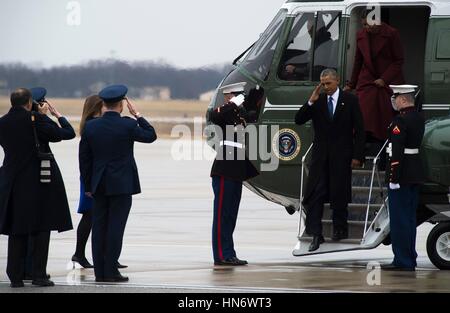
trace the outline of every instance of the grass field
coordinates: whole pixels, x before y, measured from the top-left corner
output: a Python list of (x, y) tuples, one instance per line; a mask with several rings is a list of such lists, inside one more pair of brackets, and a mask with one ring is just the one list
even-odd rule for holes
[[(193, 129), (193, 119), (196, 117), (204, 118), (209, 103), (197, 101), (183, 101), (179, 100), (165, 101), (132, 100), (142, 115), (150, 120), (154, 119), (158, 120), (165, 119), (168, 121), (157, 121), (152, 123), (161, 137), (166, 137), (170, 136), (171, 130), (178, 123), (169, 121), (172, 119), (192, 119), (192, 122), (183, 123)], [(84, 103), (84, 99), (48, 99), (50, 103), (54, 105), (63, 115), (68, 117), (78, 134), (79, 122), (82, 112)], [(0, 97), (0, 116), (6, 114), (10, 108), (10, 103), (8, 98), (4, 97)], [(128, 115), (128, 111), (125, 107), (124, 115)]]

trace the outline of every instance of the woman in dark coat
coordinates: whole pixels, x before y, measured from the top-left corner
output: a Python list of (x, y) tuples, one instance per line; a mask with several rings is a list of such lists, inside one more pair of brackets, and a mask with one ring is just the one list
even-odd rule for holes
[[(86, 196), (84, 184), (80, 181), (80, 198), (79, 202), (78, 213), (83, 215), (77, 229), (77, 237), (76, 250), (72, 258), (74, 268), (77, 262), (82, 267), (86, 269), (90, 269), (94, 267), (87, 259), (85, 255), (86, 245), (92, 229), (92, 218), (93, 198)], [(80, 127), (80, 136), (82, 135), (86, 124), (88, 122), (103, 115), (104, 107), (103, 101), (99, 96), (95, 95), (87, 98), (84, 105)], [(119, 264), (119, 268), (125, 268), (126, 266)]]
[(369, 26), (366, 18), (364, 16), (363, 21), (364, 28), (357, 33), (357, 48), (351, 81), (347, 83), (346, 91), (356, 88), (364, 121), (366, 131), (369, 135), (368, 139), (372, 138), (376, 141), (384, 141), (387, 139), (386, 134), (386, 130), (392, 121), (395, 114), (392, 108), (390, 99), (392, 92), (388, 85), (397, 85), (404, 84), (403, 70), (404, 58), (403, 48), (398, 30), (384, 23), (377, 25)]

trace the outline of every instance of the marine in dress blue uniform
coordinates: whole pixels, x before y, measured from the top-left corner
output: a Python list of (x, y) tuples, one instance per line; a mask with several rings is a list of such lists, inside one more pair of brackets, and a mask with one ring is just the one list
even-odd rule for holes
[[(245, 128), (247, 115), (244, 105), (242, 105), (245, 83), (239, 83), (223, 87), (222, 91), (225, 96), (225, 104), (212, 112), (210, 116), (212, 122), (216, 125), (221, 128), (223, 136), (218, 153), (211, 170), (212, 184), (215, 197), (214, 202), (214, 211), (212, 237), (212, 242), (214, 261), (215, 265), (237, 266), (249, 264), (243, 260), (238, 259), (234, 247), (233, 235), (235, 228), (241, 199), (243, 182), (260, 174), (245, 155), (245, 147), (244, 140), (238, 130)], [(235, 131), (230, 133), (230, 129)]]
[(92, 239), (92, 244), (94, 267), (97, 282), (121, 282), (128, 281), (127, 277), (122, 276), (118, 270), (118, 260), (121, 254), (124, 231), (132, 203), (132, 196), (141, 192), (137, 168), (133, 153), (134, 142), (151, 143), (156, 140), (156, 133), (153, 127), (129, 104), (130, 113), (135, 116), (136, 120), (120, 115), (125, 97), (128, 90), (126, 86), (118, 85), (108, 87), (101, 91), (99, 95), (103, 100), (108, 110), (102, 117), (88, 122), (85, 127), (80, 144), (80, 173), (87, 193), (94, 196)]
[(392, 264), (382, 267), (387, 270), (395, 270), (414, 271), (417, 266), (416, 237), (416, 212), (418, 205), (420, 185), (424, 182), (425, 178), (422, 162), (419, 154), (425, 130), (425, 120), (414, 105), (414, 97), (416, 86), (406, 85), (391, 86), (394, 92), (392, 100), (394, 109), (400, 112), (394, 119), (389, 128), (389, 144), (387, 149), (388, 157), (387, 178), (389, 185), (389, 199), (390, 229), (394, 259)]

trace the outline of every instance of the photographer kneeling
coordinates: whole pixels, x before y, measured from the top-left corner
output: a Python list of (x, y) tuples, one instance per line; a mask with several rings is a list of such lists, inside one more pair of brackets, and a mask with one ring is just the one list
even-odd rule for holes
[[(3, 165), (0, 169), (0, 234), (9, 236), (7, 272), (12, 287), (24, 287), (23, 280), (29, 239), (33, 248), (30, 252), (32, 259), (32, 273), (33, 285), (42, 286), (51, 286), (55, 285), (47, 277), (46, 270), (50, 235), (51, 231), (65, 232), (72, 229), (72, 223), (64, 183), (58, 166), (52, 155), (49, 142), (58, 142), (75, 138), (75, 132), (67, 120), (50, 104), (45, 99), (46, 90), (42, 88), (33, 89), (33, 96), (30, 90), (22, 88), (11, 93), (11, 103), (12, 107), (8, 113), (0, 119), (0, 145), (4, 148), (5, 157)], [(61, 127), (45, 115), (48, 111), (57, 118)], [(32, 111), (34, 102), (35, 108), (42, 113)]]

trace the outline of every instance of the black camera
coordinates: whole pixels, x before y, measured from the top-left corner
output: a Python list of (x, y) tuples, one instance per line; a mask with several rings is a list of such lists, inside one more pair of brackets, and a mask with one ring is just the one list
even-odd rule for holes
[(54, 159), (54, 155), (51, 153), (46, 153), (38, 152), (38, 157), (40, 161), (40, 182), (46, 184), (52, 183), (51, 182), (51, 163)]

